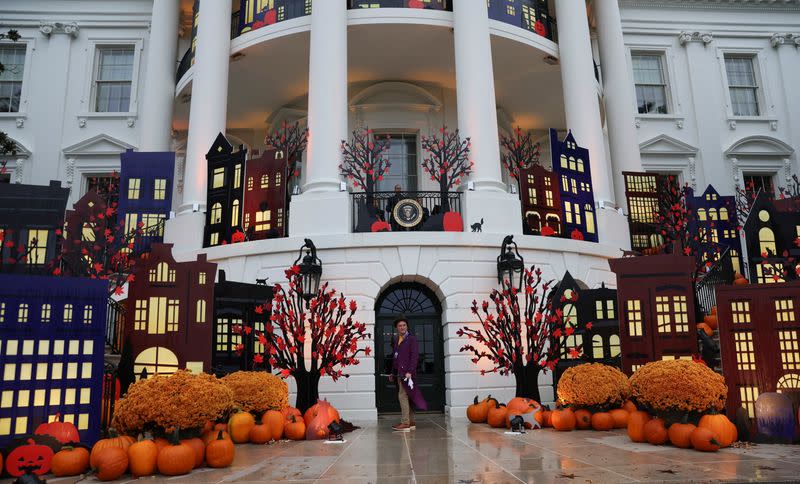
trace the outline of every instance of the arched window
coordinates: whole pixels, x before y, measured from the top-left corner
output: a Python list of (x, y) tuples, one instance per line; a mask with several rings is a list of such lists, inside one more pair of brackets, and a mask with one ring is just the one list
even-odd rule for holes
[(144, 369), (148, 377), (155, 374), (168, 375), (175, 373), (178, 369), (179, 362), (177, 357), (173, 352), (166, 348), (162, 347), (152, 347), (144, 350), (136, 357), (134, 364), (134, 373), (136, 378), (140, 378)]
[(175, 276), (176, 274), (174, 269), (170, 269), (169, 265), (165, 262), (159, 262), (155, 268), (150, 269), (149, 274), (149, 278), (150, 282), (175, 282)]
[(577, 170), (575, 158), (571, 156), (570, 158), (569, 156), (569, 169), (573, 171), (575, 171)]
[(791, 373), (785, 375), (781, 377), (777, 383), (777, 391), (782, 394), (784, 390), (788, 390), (793, 391), (800, 389), (800, 375)]
[(210, 224), (216, 224), (221, 223), (222, 215), (222, 208), (221, 204), (217, 202), (212, 205), (210, 220)]
[(260, 182), (262, 190), (263, 189), (269, 188), (269, 175), (267, 174), (263, 174), (261, 178), (261, 182)]
[(775, 234), (771, 229), (767, 227), (763, 227), (758, 231), (758, 236), (760, 251), (762, 254), (766, 252), (771, 255), (775, 255), (777, 251), (776, 252)]
[(568, 168), (567, 156), (562, 154), (560, 157), (560, 166), (563, 168)]
[(233, 227), (237, 227), (239, 224), (239, 219), (240, 201), (237, 199), (235, 199), (232, 204), (231, 225)]
[(587, 233), (591, 234), (595, 234), (595, 222), (594, 218), (593, 211), (591, 204), (586, 204), (584, 208), (585, 214), (584, 213), (586, 223), (586, 227)]
[(597, 360), (604, 358), (603, 339), (601, 335), (597, 334), (592, 337), (593, 357), (596, 361)]
[(697, 212), (698, 220), (702, 221), (706, 221), (707, 219), (706, 209), (701, 208), (697, 210)]
[(708, 218), (713, 221), (718, 219), (717, 209), (711, 208), (708, 211)]
[(585, 172), (584, 161), (580, 158), (578, 158), (577, 163), (577, 171), (582, 173)]
[(727, 208), (723, 207), (722, 206), (719, 210), (719, 219), (722, 220), (729, 220), (729, 216)]
[(198, 299), (196, 305), (196, 317), (195, 319), (196, 323), (206, 323), (206, 301), (202, 299)]
[[(562, 345), (562, 359), (572, 359), (576, 358), (571, 350), (576, 349), (580, 352), (583, 341), (583, 337), (581, 334), (573, 333), (564, 337)], [(571, 328), (576, 332), (578, 323), (577, 316), (577, 307), (573, 304), (569, 303), (564, 305), (563, 310), (564, 329)], [(567, 289), (564, 293), (564, 297), (568, 300), (571, 300), (573, 294), (572, 290)]]
[(620, 356), (621, 350), (620, 339), (619, 335), (614, 334), (609, 337), (610, 357), (614, 358)]

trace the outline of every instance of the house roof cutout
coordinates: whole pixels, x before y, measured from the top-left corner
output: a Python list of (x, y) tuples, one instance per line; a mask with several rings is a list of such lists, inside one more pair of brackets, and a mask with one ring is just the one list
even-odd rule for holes
[(102, 156), (117, 155), (130, 149), (134, 149), (134, 146), (123, 141), (106, 134), (100, 134), (67, 147), (62, 150), (65, 155), (70, 156)]
[(725, 155), (729, 157), (754, 156), (789, 157), (794, 153), (794, 149), (784, 142), (777, 139), (765, 136), (750, 136), (733, 143), (729, 149), (725, 151)]
[(405, 82), (388, 81), (374, 84), (362, 90), (352, 98), (349, 104), (351, 109), (361, 108), (362, 109), (389, 108), (394, 107), (408, 109), (419, 109), (439, 111), (442, 107), (442, 102), (427, 90), (419, 86)]
[(224, 134), (220, 132), (216, 138), (208, 152), (207, 156), (213, 156), (229, 154), (233, 153), (233, 147), (227, 139)]
[(680, 155), (684, 156), (695, 155), (698, 153), (698, 148), (692, 146), (686, 143), (666, 135), (662, 134), (651, 139), (643, 142), (639, 144), (640, 153), (644, 155), (671, 155), (676, 156)]

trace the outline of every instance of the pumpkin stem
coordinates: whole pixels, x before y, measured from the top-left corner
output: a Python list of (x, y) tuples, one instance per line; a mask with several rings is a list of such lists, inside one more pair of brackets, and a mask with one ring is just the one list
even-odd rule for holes
[(179, 436), (180, 428), (176, 427), (174, 431), (171, 435), (170, 443), (173, 445), (180, 445), (180, 441)]
[(224, 440), (223, 433), (222, 429), (221, 431), (220, 429), (218, 432), (217, 440)]
[(478, 396), (477, 394), (474, 398), (474, 404), (476, 404), (477, 406), (478, 402)]
[(712, 437), (712, 440), (711, 438), (710, 443), (714, 445), (721, 446), (721, 444), (716, 438)]

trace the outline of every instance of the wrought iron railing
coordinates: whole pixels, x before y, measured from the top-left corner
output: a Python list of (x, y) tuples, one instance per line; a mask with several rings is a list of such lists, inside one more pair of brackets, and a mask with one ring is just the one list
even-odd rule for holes
[(125, 309), (123, 304), (119, 302), (109, 298), (107, 306), (105, 336), (106, 334), (106, 345), (108, 345), (112, 354), (120, 354), (123, 346), (125, 325)]
[(176, 82), (180, 80), (186, 73), (193, 64), (194, 57), (191, 45), (185, 53), (182, 58), (179, 64), (176, 74)]
[(699, 276), (695, 286), (695, 290), (699, 309), (705, 314), (710, 314), (712, 307), (716, 305), (716, 287), (722, 285), (732, 284), (734, 279), (734, 271), (731, 257), (730, 250), (726, 249), (721, 256), (708, 272)]
[[(445, 231), (444, 216), (447, 212), (461, 214), (461, 202), (462, 192), (406, 191), (399, 194), (395, 192), (352, 193), (353, 227), (353, 232), (369, 232), (375, 230), (374, 223), (379, 222), (385, 222), (382, 227), (391, 231)], [(419, 221), (407, 227), (407, 223), (396, 220), (392, 212), (396, 204), (402, 200), (411, 200), (416, 202), (421, 210)], [(410, 210), (414, 210), (413, 205)]]
[(102, 384), (101, 417), (101, 435), (108, 436), (108, 432), (113, 418), (116, 401), (121, 396), (119, 387), (117, 367), (110, 363), (105, 363)]
[(447, 10), (452, 11), (452, 1), (444, 0), (429, 0), (425, 1), (417, 0), (350, 0), (348, 5), (350, 9), (385, 8), (417, 8), (433, 10)]

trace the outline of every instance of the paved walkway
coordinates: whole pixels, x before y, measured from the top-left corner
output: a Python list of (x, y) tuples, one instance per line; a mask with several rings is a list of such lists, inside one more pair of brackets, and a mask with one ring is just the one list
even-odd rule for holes
[[(282, 442), (266, 446), (238, 445), (233, 467), (224, 470), (200, 469), (189, 475), (167, 480), (176, 483), (240, 483), (281, 481), (309, 483), (502, 483), (609, 483), (678, 481), (687, 482), (800, 482), (800, 446), (780, 446), (760, 445), (745, 449), (726, 449), (717, 453), (706, 453), (630, 442), (624, 431), (604, 432), (584, 431), (558, 432), (551, 429), (531, 431), (522, 436), (506, 435), (504, 431), (470, 423), (465, 420), (448, 420), (440, 416), (419, 417), (417, 431), (401, 434), (391, 432), (391, 420), (382, 419), (346, 436), (346, 444), (328, 444), (321, 442)], [(48, 479), (52, 483), (75, 483), (74, 479)], [(98, 482), (93, 477), (81, 482)], [(150, 478), (147, 482), (163, 480)]]

